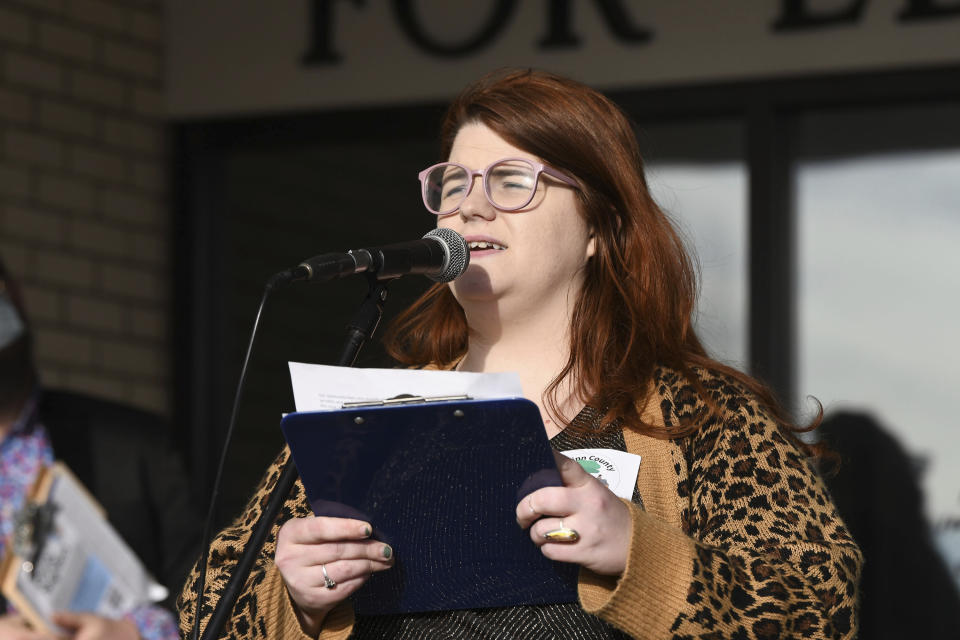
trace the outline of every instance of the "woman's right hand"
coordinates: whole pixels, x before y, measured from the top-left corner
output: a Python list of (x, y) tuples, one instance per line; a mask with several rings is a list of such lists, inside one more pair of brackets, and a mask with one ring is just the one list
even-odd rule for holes
[[(298, 612), (304, 633), (316, 637), (327, 613), (359, 588), (373, 572), (385, 570), (393, 566), (393, 552), (390, 546), (369, 538), (372, 529), (368, 523), (352, 519), (314, 516), (289, 520), (281, 528), (278, 534), (275, 561)], [(327, 576), (336, 584), (328, 589), (323, 571), (325, 566)]]

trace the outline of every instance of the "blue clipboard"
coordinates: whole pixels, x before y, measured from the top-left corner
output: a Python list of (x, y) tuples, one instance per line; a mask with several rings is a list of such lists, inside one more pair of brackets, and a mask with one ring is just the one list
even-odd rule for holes
[(358, 518), (372, 523), (373, 537), (393, 546), (396, 563), (391, 569), (374, 574), (352, 598), (358, 614), (373, 615), (576, 602), (578, 566), (547, 560), (515, 521), (515, 507), (523, 497), (541, 487), (562, 485), (537, 407), (527, 399), (517, 398), (500, 400), (472, 400), (288, 414), (280, 423), (315, 515)]

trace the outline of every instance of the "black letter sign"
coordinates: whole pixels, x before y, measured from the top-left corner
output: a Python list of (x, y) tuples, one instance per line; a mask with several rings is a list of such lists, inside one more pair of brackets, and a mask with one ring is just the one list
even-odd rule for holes
[(949, 16), (960, 16), (960, 3), (955, 2), (947, 6), (939, 5), (936, 0), (909, 0), (906, 7), (898, 16), (899, 20), (904, 21), (909, 21), (921, 19), (934, 19)]
[[(580, 38), (573, 33), (571, 22), (571, 0), (551, 0), (548, 7), (549, 17), (549, 31), (538, 43), (541, 48), (574, 48), (580, 44)], [(597, 4), (606, 23), (615, 37), (620, 40), (629, 43), (645, 43), (652, 38), (652, 31), (643, 27), (639, 27), (632, 24), (630, 17), (618, 0), (597, 0)]]
[(867, 0), (856, 0), (846, 8), (831, 12), (811, 13), (805, 5), (805, 0), (783, 0), (783, 12), (780, 18), (774, 23), (773, 28), (778, 31), (794, 30), (815, 28), (832, 25), (857, 22), (860, 18)]
[[(401, 27), (408, 37), (419, 47), (426, 52), (434, 55), (446, 57), (459, 57), (469, 54), (482, 48), (495, 38), (502, 28), (508, 23), (516, 5), (516, 0), (497, 0), (493, 13), (487, 21), (478, 31), (476, 35), (464, 42), (453, 44), (438, 42), (425, 32), (417, 18), (413, 6), (413, 0), (394, 0), (392, 4), (397, 19)], [(473, 20), (473, 16), (467, 14), (464, 19)]]
[[(333, 50), (331, 40), (333, 23), (332, 14), (332, 8), (333, 0), (312, 0), (310, 7), (310, 39), (309, 48), (302, 58), (302, 63), (306, 65), (315, 64), (329, 64), (336, 63), (341, 60), (341, 56)], [(358, 7), (362, 6), (364, 0), (350, 0)]]

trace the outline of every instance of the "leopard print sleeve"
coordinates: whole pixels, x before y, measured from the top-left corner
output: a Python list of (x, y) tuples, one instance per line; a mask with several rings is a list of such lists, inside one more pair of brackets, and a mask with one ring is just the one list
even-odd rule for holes
[(735, 383), (719, 377), (705, 377), (702, 382), (725, 413), (724, 419), (705, 418), (709, 413), (695, 392), (677, 375), (657, 391), (666, 426), (694, 417), (703, 425), (695, 435), (663, 445), (673, 451), (663, 469), (646, 469), (673, 475), (679, 525), (672, 524), (632, 507), (632, 539), (625, 572), (614, 585), (593, 577), (589, 590), (580, 589), (584, 607), (637, 638), (770, 640), (790, 638), (845, 639), (856, 637), (857, 586), (863, 557), (844, 526), (820, 478), (799, 449), (754, 398)]
[(689, 460), (690, 515), (687, 533), (696, 541), (691, 580), (684, 608), (673, 623), (674, 638), (703, 637), (725, 637), (763, 640), (787, 638), (852, 638), (856, 632), (857, 585), (863, 558), (843, 524), (819, 476), (809, 462), (758, 404), (736, 390), (723, 389), (722, 397), (731, 411), (726, 420), (707, 423), (690, 443)]
[[(281, 615), (283, 607), (264, 605), (265, 593), (283, 592), (273, 561), (277, 535), (281, 524), (292, 518), (309, 516), (310, 510), (300, 480), (283, 506), (276, 522), (268, 533), (261, 552), (234, 607), (221, 638), (240, 639), (268, 638), (270, 628), (276, 628), (276, 621), (267, 617)], [(234, 522), (215, 537), (210, 546), (200, 624), (203, 629), (219, 600), (220, 594), (232, 574), (233, 569), (244, 549), (289, 456), (289, 451), (285, 448), (267, 470), (243, 512)], [(187, 638), (191, 635), (198, 598), (198, 569), (195, 564), (177, 601), (180, 620), (181, 637)]]

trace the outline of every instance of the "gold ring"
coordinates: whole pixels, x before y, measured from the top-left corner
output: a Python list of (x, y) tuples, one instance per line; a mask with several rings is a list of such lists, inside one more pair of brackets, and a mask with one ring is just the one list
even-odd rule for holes
[(574, 529), (565, 527), (563, 523), (563, 519), (561, 519), (559, 528), (548, 531), (543, 534), (543, 536), (547, 541), (556, 542), (572, 543), (578, 541), (580, 537), (578, 532)]

